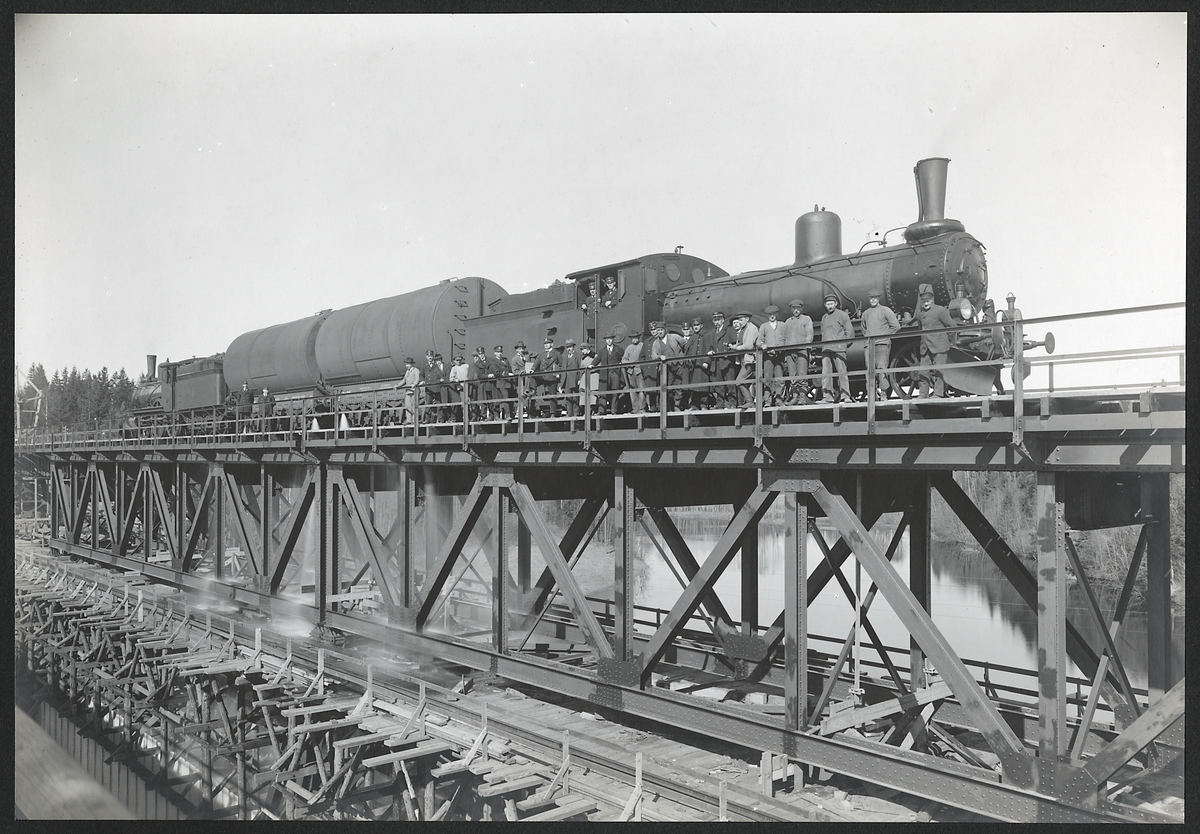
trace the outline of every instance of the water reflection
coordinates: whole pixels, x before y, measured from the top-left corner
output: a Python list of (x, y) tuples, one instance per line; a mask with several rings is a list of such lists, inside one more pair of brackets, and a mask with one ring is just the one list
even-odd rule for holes
[[(1034, 613), (987, 555), (978, 550), (935, 541), (932, 551), (931, 613), (935, 624), (960, 657), (1029, 670), (1037, 669), (1037, 624)], [(784, 562), (790, 534), (781, 512), (759, 524), (759, 623), (770, 624), (782, 610)], [(855, 611), (835, 579), (809, 604), (810, 633), (844, 640), (855, 620)], [(669, 609), (679, 595), (679, 583), (653, 546), (641, 538), (638, 552), (647, 567), (635, 598), (636, 604)], [(1115, 642), (1133, 687), (1147, 687), (1147, 628), (1144, 614), (1130, 613)], [(671, 514), (694, 555), (702, 562), (719, 538), (729, 511), (719, 518), (703, 518), (694, 511)], [(885, 646), (908, 647), (908, 632), (880, 593), (867, 614)], [(722, 602), (735, 620), (740, 617), (741, 563), (736, 556), (715, 586)], [(1100, 633), (1078, 594), (1072, 594), (1067, 606), (1069, 619), (1096, 651), (1102, 644)], [(871, 532), (874, 539), (885, 551), (901, 516), (884, 516)], [(1172, 663), (1183, 669), (1184, 622), (1176, 619), (1172, 643)], [(909, 544), (907, 531), (902, 536), (893, 561), (901, 576), (908, 577)], [(992, 673), (990, 679), (1032, 689), (1032, 679)], [(822, 560), (821, 552), (810, 535), (808, 569), (810, 574)], [(852, 555), (841, 567), (852, 589), (856, 585), (856, 562)], [(837, 539), (831, 525), (821, 518), (817, 528), (831, 545)], [(867, 661), (878, 659), (864, 633), (862, 656)], [(864, 596), (872, 584), (865, 569), (858, 580)], [(836, 644), (813, 642), (813, 649), (836, 652)], [(1072, 662), (1066, 670), (1068, 676), (1081, 674)]]

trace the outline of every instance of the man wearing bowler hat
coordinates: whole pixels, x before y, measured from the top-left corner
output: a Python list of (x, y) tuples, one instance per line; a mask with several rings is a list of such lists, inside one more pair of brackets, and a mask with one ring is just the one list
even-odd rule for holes
[[(875, 337), (873, 343), (864, 344), (864, 357), (866, 361), (866, 367), (874, 372), (874, 378), (879, 384), (876, 389), (876, 399), (888, 399), (894, 386), (891, 376), (887, 371), (890, 360), (890, 337), (899, 331), (900, 325), (895, 313), (888, 307), (881, 304), (880, 299), (882, 294), (880, 289), (874, 288), (868, 292), (869, 306), (863, 311), (861, 318), (863, 336)], [(868, 382), (869, 391), (874, 383)]]
[[(922, 332), (920, 347), (920, 365), (922, 369), (918, 374), (919, 396), (924, 398), (929, 396), (931, 380), (933, 389), (933, 396), (937, 398), (945, 397), (945, 382), (941, 371), (934, 368), (947, 364), (951, 333), (927, 333)], [(934, 303), (934, 293), (931, 284), (921, 284), (919, 288), (919, 302), (916, 316), (922, 331), (936, 330), (955, 327), (946, 307)]]
[[(847, 313), (838, 307), (838, 297), (830, 292), (823, 299), (826, 312), (822, 319), (820, 336), (823, 343), (821, 347), (823, 403), (852, 402), (846, 358), (846, 353), (855, 334), (853, 326)], [(837, 389), (833, 383), (833, 374), (835, 367), (837, 375)]]
[(813, 342), (813, 326), (812, 319), (804, 313), (804, 301), (795, 298), (789, 304), (791, 315), (785, 323), (784, 334), (784, 343), (790, 347), (785, 354), (788, 374), (791, 379), (788, 388), (788, 401), (790, 405), (808, 405), (811, 385), (807, 377), (809, 370), (809, 352), (807, 347), (799, 348), (794, 346), (807, 346)]

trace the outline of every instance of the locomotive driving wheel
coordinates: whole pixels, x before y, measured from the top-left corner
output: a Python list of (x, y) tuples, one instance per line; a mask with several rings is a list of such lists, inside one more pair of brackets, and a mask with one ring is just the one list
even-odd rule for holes
[(905, 399), (914, 399), (919, 392), (918, 368), (919, 364), (919, 342), (912, 341), (902, 345), (891, 358), (889, 365), (893, 370), (890, 377), (897, 392)]

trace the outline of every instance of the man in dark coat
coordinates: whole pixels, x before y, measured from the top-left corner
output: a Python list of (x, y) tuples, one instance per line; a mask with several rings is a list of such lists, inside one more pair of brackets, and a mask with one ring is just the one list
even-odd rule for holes
[[(924, 398), (929, 396), (931, 380), (933, 388), (933, 396), (939, 398), (945, 397), (945, 382), (941, 371), (934, 369), (938, 366), (946, 364), (951, 343), (951, 333), (923, 333), (921, 337), (920, 352), (920, 365), (922, 369), (918, 374), (919, 396)], [(935, 304), (933, 289), (930, 284), (921, 284), (919, 288), (919, 302), (916, 316), (922, 331), (955, 327), (946, 307)]]
[(272, 431), (272, 418), (274, 410), (275, 400), (274, 396), (270, 393), (268, 388), (264, 387), (261, 395), (259, 399), (259, 411), (261, 420), (260, 431), (264, 433)]
[(602, 391), (609, 392), (599, 400), (599, 406), (602, 413), (606, 410), (610, 413), (617, 413), (617, 392), (623, 388), (623, 373), (620, 367), (623, 354), (623, 350), (615, 346), (615, 334), (610, 331), (604, 338), (604, 344), (598, 349), (598, 363), (602, 368), (600, 374), (600, 386)]
[(489, 398), (494, 402), (493, 409), (493, 418), (498, 419), (509, 419), (512, 412), (510, 403), (499, 401), (512, 399), (512, 378), (513, 370), (511, 362), (503, 353), (504, 349), (502, 345), (495, 345), (494, 350), (494, 355), (488, 359), (488, 379), (491, 385)]
[[(723, 408), (737, 407), (736, 391), (731, 384), (737, 374), (738, 358), (731, 356), (720, 356), (713, 359), (712, 373), (716, 406)], [(726, 322), (723, 311), (717, 311), (712, 314), (714, 328), (712, 334), (712, 346), (707, 352), (711, 355), (729, 352), (725, 345), (737, 338)]]
[(553, 416), (555, 409), (554, 395), (558, 393), (561, 381), (558, 373), (562, 368), (560, 352), (555, 348), (553, 337), (547, 336), (544, 341), (543, 352), (536, 355), (533, 361), (532, 380), (537, 386), (537, 398), (531, 410), (531, 416)]
[(443, 384), (445, 380), (445, 375), (444, 371), (437, 361), (434, 352), (430, 350), (426, 352), (426, 366), (423, 370), (426, 387), (426, 400), (430, 407), (427, 413), (426, 422), (443, 422), (443, 414), (440, 406), (443, 402)]
[(473, 404), (473, 420), (486, 419), (487, 402), (495, 398), (494, 384), (489, 377), (489, 361), (483, 347), (479, 346), (475, 350), (472, 359), (470, 371), (471, 384), (469, 394)]
[(564, 397), (566, 405), (565, 410), (568, 416), (577, 416), (579, 411), (580, 367), (581, 356), (576, 351), (576, 344), (574, 338), (567, 338), (564, 344), (563, 352), (560, 359), (562, 371), (561, 375), (560, 390)]
[(705, 331), (703, 319), (695, 318), (691, 321), (692, 329), (692, 336), (686, 347), (687, 354), (694, 357), (690, 371), (690, 381), (693, 386), (689, 406), (707, 410), (712, 407), (714, 394), (711, 387), (714, 371), (715, 360), (709, 355), (716, 347), (711, 333)]
[(248, 423), (252, 412), (254, 397), (248, 386), (248, 381), (243, 381), (242, 389), (238, 392), (237, 399), (237, 414), (239, 425), (239, 430), (243, 432), (249, 431), (249, 427)]

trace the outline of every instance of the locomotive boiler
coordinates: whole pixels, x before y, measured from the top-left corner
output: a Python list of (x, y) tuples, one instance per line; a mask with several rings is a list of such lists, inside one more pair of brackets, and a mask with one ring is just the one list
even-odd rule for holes
[[(928, 158), (914, 166), (919, 206), (919, 219), (904, 229), (904, 242), (889, 246), (882, 240), (877, 247), (843, 255), (841, 248), (841, 221), (836, 213), (815, 208), (797, 219), (795, 226), (795, 259), (793, 264), (729, 276), (675, 289), (664, 298), (663, 317), (671, 325), (698, 317), (707, 320), (715, 310), (722, 310), (729, 316), (741, 309), (752, 311), (755, 324), (765, 320), (764, 308), (773, 304), (786, 311), (791, 299), (801, 299), (814, 322), (815, 338), (819, 340), (824, 296), (833, 294), (855, 322), (857, 332), (862, 333), (857, 320), (872, 288), (882, 291), (881, 301), (901, 317), (916, 310), (919, 285), (932, 285), (936, 303), (948, 307), (957, 324), (968, 322), (982, 309), (989, 285), (984, 248), (958, 220), (944, 218), (947, 158)], [(982, 364), (977, 368), (950, 368), (944, 373), (948, 383), (962, 392), (984, 395), (990, 392), (999, 369)], [(893, 366), (915, 366), (917, 338), (904, 338), (904, 329), (893, 341)], [(979, 357), (962, 347), (952, 349), (951, 363), (963, 363)], [(863, 368), (862, 352), (854, 349), (846, 356), (851, 367)], [(970, 342), (973, 334), (965, 334), (959, 341)]]

